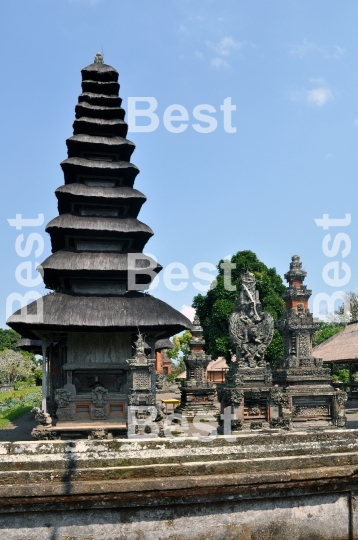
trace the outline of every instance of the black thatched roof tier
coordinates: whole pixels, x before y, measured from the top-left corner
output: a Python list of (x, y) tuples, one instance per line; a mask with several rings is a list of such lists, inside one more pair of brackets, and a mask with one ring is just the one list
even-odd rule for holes
[(172, 349), (174, 348), (174, 344), (168, 339), (160, 339), (162, 340), (158, 340), (155, 344), (155, 348), (156, 350), (167, 349), (169, 348)]
[(22, 338), (17, 342), (16, 347), (22, 350), (36, 354), (41, 354), (42, 352), (42, 341), (40, 340), (24, 338)]
[(86, 102), (95, 105), (111, 107), (120, 107), (122, 103), (122, 98), (116, 95), (112, 95), (96, 94), (89, 92), (85, 92), (80, 94), (78, 100), (79, 103)]
[(93, 187), (78, 183), (74, 183), (61, 186), (55, 191), (58, 201), (58, 208), (60, 214), (72, 212), (74, 203), (83, 204), (106, 205), (110, 207), (117, 206), (122, 206), (126, 208), (126, 216), (136, 218), (142, 206), (146, 200), (146, 196), (137, 190), (126, 186), (121, 186), (113, 188), (103, 187)]
[(117, 82), (119, 74), (112, 66), (105, 64), (93, 63), (86, 67), (81, 70), (82, 80), (90, 80), (106, 82), (114, 81)]
[(75, 110), (75, 115), (77, 119), (82, 117), (86, 117), (106, 119), (119, 119), (124, 120), (125, 112), (121, 107), (109, 107), (101, 105), (95, 105), (83, 102), (76, 105)]
[(128, 240), (130, 242), (124, 249), (131, 248), (136, 251), (142, 251), (149, 238), (154, 234), (151, 228), (134, 218), (87, 217), (68, 214), (63, 214), (50, 221), (46, 227), (46, 232), (50, 233), (53, 252), (66, 247), (66, 236), (78, 238), (105, 239), (116, 241)]
[(116, 136), (114, 137), (110, 137), (82, 134), (77, 134), (67, 139), (66, 142), (68, 150), (68, 158), (80, 156), (81, 152), (90, 154), (94, 151), (103, 153), (114, 152), (118, 154), (120, 159), (128, 162), (135, 148), (134, 143), (123, 137)]
[[(167, 338), (192, 326), (189, 320), (183, 315), (164, 302), (147, 294), (133, 292), (123, 296), (77, 296), (61, 293), (51, 293), (27, 306), (27, 314), (21, 314), (21, 310), (16, 311), (7, 321), (8, 325), (23, 336), (32, 339), (38, 337), (34, 332), (44, 333), (69, 331), (73, 332), (96, 331), (107, 332), (112, 331), (137, 333), (139, 329), (144, 335), (153, 334), (158, 338)], [(38, 322), (34, 321), (36, 313), (40, 313)], [(38, 306), (42, 303), (42, 309)]]
[(79, 252), (67, 250), (60, 250), (48, 257), (41, 265), (43, 270), (70, 271), (79, 271), (96, 272), (100, 271), (121, 273), (129, 270), (137, 270), (140, 268), (146, 269), (149, 263), (147, 259), (150, 259), (150, 265), (157, 273), (163, 268), (153, 259), (140, 253), (130, 254), (136, 256), (136, 263), (132, 262), (132, 257), (128, 258), (128, 254), (118, 253)]
[(78, 157), (70, 157), (60, 163), (65, 176), (65, 183), (68, 184), (78, 181), (78, 177), (86, 177), (97, 178), (98, 180), (106, 178), (122, 179), (122, 184), (131, 187), (133, 187), (134, 180), (140, 170), (133, 164), (125, 161), (106, 161), (94, 160)]
[(83, 231), (88, 230), (98, 232), (103, 232), (107, 231), (112, 232), (118, 232), (127, 234), (138, 233), (144, 233), (150, 236), (154, 234), (151, 228), (135, 218), (120, 218), (102, 217), (92, 216), (94, 217), (71, 215), (73, 214), (63, 214), (56, 217), (48, 223), (45, 230), (50, 233), (55, 229), (74, 229), (77, 231)]
[(112, 95), (118, 95), (119, 89), (119, 84), (116, 82), (104, 82), (92, 80), (87, 80), (82, 82), (82, 92), (88, 92), (97, 94)]
[(128, 125), (122, 120), (117, 118), (111, 119), (94, 118), (86, 117), (81, 117), (80, 119), (76, 119), (73, 124), (74, 134), (89, 134), (109, 136), (116, 136), (126, 137), (128, 129)]
[(148, 273), (138, 274), (141, 269), (145, 271), (149, 266), (152, 271), (159, 273), (163, 268), (152, 259), (144, 256), (142, 253), (135, 253), (128, 257), (128, 254), (108, 252), (107, 253), (97, 252), (79, 252), (67, 250), (61, 250), (48, 257), (38, 268), (42, 274), (46, 287), (53, 290), (58, 290), (64, 287), (67, 288), (65, 279), (73, 278), (78, 279), (79, 274), (84, 279), (92, 278), (118, 280), (128, 280), (128, 270), (137, 272), (136, 283), (147, 284), (151, 283), (151, 278)]

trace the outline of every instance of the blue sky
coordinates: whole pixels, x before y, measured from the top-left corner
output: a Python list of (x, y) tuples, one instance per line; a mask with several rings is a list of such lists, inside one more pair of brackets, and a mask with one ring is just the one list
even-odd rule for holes
[[(47, 224), (57, 213), (54, 190), (64, 182), (59, 163), (66, 158), (65, 138), (71, 136), (75, 105), (80, 89), (80, 69), (91, 63), (96, 52), (103, 49), (106, 62), (119, 70), (123, 105), (126, 109), (128, 97), (154, 97), (158, 104), (159, 128), (152, 132), (128, 134), (137, 147), (131, 160), (142, 170), (134, 185), (149, 197), (139, 217), (156, 232), (146, 247), (164, 266), (177, 261), (189, 269), (188, 285), (181, 291), (169, 291), (161, 281), (153, 293), (178, 309), (190, 305), (196, 293), (192, 269), (200, 261), (216, 265), (220, 258), (250, 248), (267, 266), (275, 266), (281, 275), (287, 270), (291, 256), (298, 252), (308, 273), (307, 284), (316, 293), (358, 289), (356, 186), (358, 167), (358, 90), (357, 3), (353, 0), (338, 3), (327, 0), (257, 1), (224, 0), (134, 0), (130, 2), (107, 0), (33, 0), (29, 2), (14, 0), (1, 4), (0, 33), (2, 57), (0, 95), (1, 101), (1, 173), (0, 224), (2, 251), (0, 297), (4, 322), (6, 297), (13, 292), (27, 292), (15, 279), (17, 265), (27, 260), (36, 261), (33, 255), (21, 259), (15, 251), (15, 241), (20, 232), (9, 226), (7, 219), (19, 214), (29, 219), (43, 213)], [(212, 133), (199, 133), (192, 128), (194, 106), (207, 103), (216, 109), (217, 128)], [(163, 124), (163, 111), (172, 104), (181, 104), (189, 113), (188, 127), (181, 133), (170, 133)], [(335, 261), (349, 265), (351, 280), (341, 288), (328, 285), (321, 276), (324, 266)], [(349, 254), (342, 259), (343, 243), (336, 256), (329, 257), (322, 251), (322, 240), (327, 233), (348, 235), (352, 245)], [(313, 222), (325, 213), (336, 219), (351, 214), (351, 225), (323, 230)], [(231, 116), (236, 133), (226, 133), (220, 107), (228, 96), (236, 107)], [(45, 250), (37, 260), (41, 263), (50, 253), (50, 243), (43, 226), (20, 231), (26, 235), (39, 231), (45, 239)]]

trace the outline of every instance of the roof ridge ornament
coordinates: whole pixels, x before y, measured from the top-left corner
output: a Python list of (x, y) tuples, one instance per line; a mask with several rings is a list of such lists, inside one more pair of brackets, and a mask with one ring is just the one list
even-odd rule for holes
[(97, 64), (104, 64), (104, 57), (102, 53), (98, 52), (97, 52), (94, 58), (94, 63)]

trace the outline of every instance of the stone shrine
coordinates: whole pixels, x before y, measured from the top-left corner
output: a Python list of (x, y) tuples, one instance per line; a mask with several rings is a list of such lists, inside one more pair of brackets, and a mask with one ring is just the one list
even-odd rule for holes
[(286, 305), (286, 311), (277, 323), (277, 327), (284, 339), (284, 357), (279, 362), (273, 374), (274, 384), (271, 393), (272, 406), (271, 411), (271, 426), (292, 427), (293, 429), (333, 425), (337, 427), (344, 428), (346, 424), (345, 405), (348, 395), (344, 392), (335, 390), (331, 384), (332, 379), (329, 368), (323, 367), (322, 359), (314, 358), (312, 354), (312, 334), (319, 329), (319, 321), (314, 319), (308, 308), (308, 300), (313, 292), (302, 284), (307, 274), (302, 268), (302, 264), (299, 256), (294, 255), (290, 264), (290, 269), (284, 276), (289, 285), (283, 295)]
[(203, 332), (198, 316), (195, 315), (191, 332), (193, 336), (189, 342), (190, 350), (190, 355), (183, 356), (186, 368), (186, 378), (183, 382), (180, 388), (181, 396), (181, 404), (175, 409), (175, 413), (179, 413), (188, 420), (192, 420), (196, 416), (210, 416), (216, 418), (218, 415), (218, 410), (214, 405), (214, 400), (216, 392), (215, 385), (207, 380), (207, 367), (211, 360), (211, 356), (205, 354), (203, 349), (205, 342), (202, 336)]
[(272, 376), (270, 366), (266, 362), (264, 356), (266, 349), (272, 339), (274, 328), (274, 322), (271, 314), (262, 312), (258, 291), (256, 291), (256, 280), (254, 274), (247, 272), (242, 275), (242, 287), (235, 304), (235, 311), (230, 315), (229, 328), (230, 336), (236, 347), (236, 359), (232, 360), (224, 383), (218, 386), (218, 395), (221, 406), (221, 416), (219, 430), (223, 434), (223, 416), (226, 408), (231, 406), (231, 413), (236, 416), (231, 421), (231, 429), (233, 433), (245, 428), (260, 429), (269, 425), (270, 416), (269, 405), (269, 397), (272, 384)]
[(59, 215), (47, 225), (46, 230), (51, 236), (52, 254), (40, 266), (45, 285), (51, 292), (10, 317), (6, 323), (25, 338), (31, 340), (42, 340), (43, 358), (43, 377), (42, 412), (52, 415), (54, 425), (48, 428), (48, 421), (34, 436), (47, 438), (46, 430), (63, 437), (88, 436), (98, 428), (113, 434), (126, 429), (128, 399), (137, 399), (138, 394), (132, 392), (132, 382), (138, 378), (127, 359), (131, 357), (134, 344), (139, 329), (151, 349), (151, 359), (155, 359), (155, 343), (191, 327), (190, 321), (167, 304), (145, 292), (162, 267), (143, 253), (144, 247), (153, 234), (153, 230), (136, 218), (147, 197), (132, 187), (139, 170), (130, 161), (135, 145), (126, 138), (128, 128), (119, 95), (118, 72), (111, 66), (104, 64), (102, 55), (98, 52), (93, 63), (82, 70), (82, 91), (75, 109), (74, 134), (67, 140), (68, 156), (61, 164), (64, 174), (64, 184), (56, 190)]

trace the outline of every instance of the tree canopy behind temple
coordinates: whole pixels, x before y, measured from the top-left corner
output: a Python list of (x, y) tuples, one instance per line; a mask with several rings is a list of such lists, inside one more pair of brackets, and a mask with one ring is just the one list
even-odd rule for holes
[(0, 351), (7, 349), (17, 350), (16, 346), (21, 337), (18, 333), (11, 329), (1, 329), (0, 327)]
[[(259, 292), (262, 309), (272, 314), (273, 318), (277, 320), (285, 310), (285, 304), (281, 297), (285, 287), (281, 278), (277, 273), (275, 268), (269, 268), (257, 258), (256, 254), (248, 250), (237, 252), (230, 260), (236, 265), (231, 271), (231, 282), (233, 290), (228, 290), (224, 270), (225, 263), (222, 259), (217, 266), (219, 272), (216, 281), (216, 286), (208, 291), (206, 295), (199, 294), (193, 298), (193, 306), (196, 310), (204, 331), (205, 347), (206, 353), (211, 355), (213, 359), (223, 355), (228, 361), (236, 351), (229, 337), (228, 323), (230, 315), (234, 309), (235, 300), (240, 292), (241, 284), (241, 275), (247, 271), (252, 272), (256, 279), (256, 287)], [(265, 357), (271, 363), (283, 356), (283, 340), (276, 328), (273, 339), (267, 350)]]

